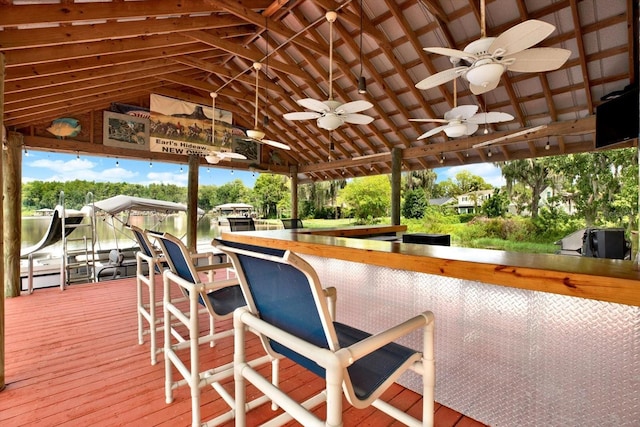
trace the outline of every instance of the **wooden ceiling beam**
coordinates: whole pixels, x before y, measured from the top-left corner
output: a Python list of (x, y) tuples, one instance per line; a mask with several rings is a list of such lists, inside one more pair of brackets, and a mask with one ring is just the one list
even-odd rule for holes
[[(261, 62), (264, 58), (264, 54), (255, 48), (250, 48), (242, 47), (230, 41), (222, 39), (203, 31), (190, 31), (183, 34), (186, 36), (199, 41), (215, 48), (221, 49), (238, 56), (246, 59), (252, 62)], [(271, 67), (306, 80), (306, 75), (301, 72), (299, 68), (293, 65), (286, 64), (280, 61), (270, 60), (268, 65)]]
[(243, 25), (244, 21), (232, 16), (221, 15), (213, 19), (209, 17), (194, 17), (123, 22), (112, 22), (101, 24), (68, 26), (63, 29), (59, 27), (24, 29), (6, 29), (0, 32), (0, 50), (8, 51), (16, 49), (22, 49), (101, 41), (114, 39), (142, 37), (158, 34), (162, 34), (184, 32)]

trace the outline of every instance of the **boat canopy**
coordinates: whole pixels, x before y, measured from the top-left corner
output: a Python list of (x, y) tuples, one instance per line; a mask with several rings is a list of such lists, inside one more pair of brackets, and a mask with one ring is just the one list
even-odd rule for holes
[[(113, 216), (124, 211), (150, 211), (168, 214), (187, 211), (187, 206), (183, 204), (173, 202), (122, 195), (118, 195), (110, 198), (95, 202), (93, 206)], [(204, 215), (204, 210), (198, 208), (198, 215)]]

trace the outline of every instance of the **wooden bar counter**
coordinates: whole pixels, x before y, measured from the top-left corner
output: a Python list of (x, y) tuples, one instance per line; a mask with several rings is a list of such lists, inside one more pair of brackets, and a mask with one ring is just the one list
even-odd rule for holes
[(631, 305), (640, 306), (640, 273), (631, 261), (603, 259), (547, 254), (531, 254), (479, 249), (411, 244), (381, 241), (357, 237), (406, 231), (406, 226), (362, 226), (349, 228), (277, 230), (233, 233), (223, 233), (221, 238), (238, 242), (289, 250), (293, 252), (399, 269), (483, 282), (497, 285)]
[[(292, 250), (300, 255), (315, 268), (324, 286), (336, 286), (338, 294), (337, 320), (371, 332), (385, 329), (427, 309), (434, 312), (436, 320), (436, 401), (489, 425), (496, 426), (569, 426), (637, 425), (640, 418), (639, 372), (640, 312), (640, 275), (631, 261), (600, 259), (560, 255), (511, 253), (502, 251), (413, 244), (384, 241), (390, 234), (407, 231), (403, 225), (328, 229), (308, 229), (223, 233), (222, 238), (242, 243)], [(401, 377), (398, 383), (419, 392), (421, 383), (419, 377)], [(418, 334), (400, 343), (417, 349), (421, 348), (421, 338)]]

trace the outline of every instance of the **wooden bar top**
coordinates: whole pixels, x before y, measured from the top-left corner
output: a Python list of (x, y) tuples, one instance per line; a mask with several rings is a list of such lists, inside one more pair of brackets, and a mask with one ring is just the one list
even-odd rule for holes
[[(384, 234), (397, 226), (368, 226), (328, 229), (301, 229), (240, 232), (223, 232), (221, 238), (237, 242), (288, 250), (298, 253), (424, 273), (446, 276), (504, 286), (618, 303), (640, 307), (640, 271), (636, 270), (632, 261), (605, 259), (549, 254), (533, 254), (458, 247), (435, 246), (352, 238), (361, 235)], [(347, 234), (353, 237), (339, 237)]]

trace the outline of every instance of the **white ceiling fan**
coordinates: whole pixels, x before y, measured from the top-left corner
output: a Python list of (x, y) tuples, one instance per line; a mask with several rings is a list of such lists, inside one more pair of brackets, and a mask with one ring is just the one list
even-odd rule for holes
[(452, 109), (444, 114), (444, 119), (409, 119), (410, 121), (444, 123), (444, 124), (428, 131), (417, 138), (419, 140), (430, 137), (442, 131), (450, 138), (455, 138), (467, 135), (471, 135), (476, 132), (481, 124), (489, 124), (509, 121), (515, 118), (509, 114), (501, 112), (476, 113), (479, 107), (476, 105), (461, 105)]
[[(210, 150), (205, 156), (206, 161), (211, 164), (218, 164), (221, 160), (232, 159), (247, 159), (244, 155), (230, 151), (218, 151)], [(215, 100), (217, 96), (217, 93), (211, 91), (210, 95), (212, 98), (212, 119), (211, 140), (213, 145), (215, 139)]]
[(464, 60), (468, 65), (459, 66), (437, 73), (426, 78), (416, 84), (417, 88), (423, 90), (429, 89), (462, 76), (469, 82), (472, 93), (478, 95), (494, 89), (499, 85), (501, 75), (507, 70), (517, 72), (543, 72), (555, 70), (562, 66), (570, 56), (571, 51), (559, 48), (531, 48), (536, 44), (542, 41), (556, 29), (554, 25), (538, 20), (527, 20), (507, 30), (497, 37), (486, 37), (485, 14), (484, 0), (481, 0), (481, 38), (467, 45), (463, 51), (451, 48), (435, 47), (424, 48), (425, 51)]
[(453, 109), (444, 113), (444, 119), (409, 119), (409, 121), (422, 122), (445, 123), (428, 131), (417, 138), (419, 140), (430, 137), (442, 131), (450, 138), (455, 138), (467, 135), (471, 135), (477, 131), (480, 124), (489, 124), (510, 121), (515, 118), (511, 115), (506, 113), (500, 112), (477, 113), (479, 107), (476, 105), (465, 105), (457, 106), (457, 93), (456, 82), (454, 79), (453, 86), (454, 98)]
[(325, 102), (310, 98), (301, 99), (296, 101), (300, 106), (313, 111), (305, 112), (298, 112), (286, 113), (283, 117), (288, 120), (306, 120), (317, 119), (317, 123), (320, 128), (331, 131), (336, 129), (344, 123), (367, 125), (373, 121), (372, 117), (359, 113), (374, 106), (368, 101), (360, 100), (354, 101), (343, 104), (333, 99), (332, 88), (333, 48), (333, 23), (337, 17), (336, 11), (329, 11), (325, 15), (330, 27), (329, 68), (329, 98)]
[(254, 129), (247, 130), (247, 141), (252, 141), (285, 150), (290, 150), (291, 148), (287, 145), (283, 143), (276, 141), (265, 139), (265, 132), (258, 128), (258, 106), (259, 100), (258, 96), (259, 92), (259, 74), (262, 64), (257, 62), (253, 63), (253, 67), (256, 73), (255, 98), (255, 106)]

